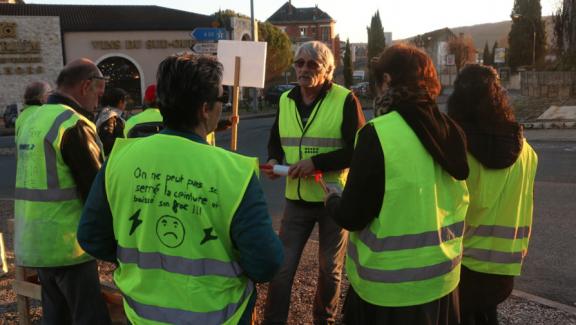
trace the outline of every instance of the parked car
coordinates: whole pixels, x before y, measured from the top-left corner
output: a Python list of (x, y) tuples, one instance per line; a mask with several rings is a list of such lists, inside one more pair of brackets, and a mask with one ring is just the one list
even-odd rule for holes
[(267, 89), (265, 93), (264, 98), (267, 103), (272, 104), (278, 105), (279, 103), (279, 99), (282, 94), (283, 93), (293, 88), (298, 84), (296, 83), (293, 83), (289, 84), (280, 84), (271, 86)]
[(368, 96), (369, 90), (369, 83), (367, 82), (361, 82), (357, 84), (350, 87), (350, 90), (358, 97), (363, 97)]
[(4, 123), (5, 128), (13, 128), (15, 125), (16, 120), (18, 116), (18, 105), (16, 104), (9, 104), (11, 105), (7, 105), (3, 115)]

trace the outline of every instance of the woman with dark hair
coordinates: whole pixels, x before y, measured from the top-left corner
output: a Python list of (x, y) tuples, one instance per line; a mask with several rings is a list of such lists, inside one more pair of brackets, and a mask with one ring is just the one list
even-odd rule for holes
[(491, 67), (474, 64), (466, 66), (460, 73), (455, 82), (454, 91), (448, 101), (448, 114), (461, 125), (467, 135), (468, 158), (470, 173), (467, 183), (470, 194), (470, 204), (465, 221), (464, 248), (460, 287), (460, 296), (463, 324), (498, 324), (497, 315), (497, 305), (503, 301), (512, 293), (514, 276), (520, 275), (523, 260), (526, 255), (531, 231), (533, 203), (533, 187), (537, 164), (537, 157), (534, 151), (524, 138), (521, 127), (516, 121), (505, 90), (500, 84), (496, 71)]
[(380, 115), (371, 121), (359, 132), (348, 179), (342, 194), (331, 190), (324, 202), (337, 224), (350, 231), (346, 267), (351, 286), (344, 307), (344, 319), (347, 324), (457, 324), (459, 320), (457, 289), (460, 273), (463, 222), (468, 204), (468, 194), (464, 180), (468, 177), (464, 134), (454, 122), (438, 110), (435, 100), (441, 89), (432, 61), (424, 52), (410, 45), (398, 44), (387, 48), (374, 63), (373, 70), (379, 95), (375, 101)]

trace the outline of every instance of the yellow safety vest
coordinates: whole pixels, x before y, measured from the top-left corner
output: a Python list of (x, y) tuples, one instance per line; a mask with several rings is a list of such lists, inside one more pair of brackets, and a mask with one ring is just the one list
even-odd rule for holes
[[(282, 146), (287, 164), (293, 164), (301, 160), (310, 158), (319, 154), (326, 153), (343, 148), (344, 144), (341, 130), (345, 100), (351, 91), (333, 83), (331, 87), (323, 99), (318, 102), (307, 121), (306, 125), (302, 125), (302, 121), (295, 102), (287, 96), (290, 91), (283, 93), (280, 99), (279, 114), (279, 130)], [(285, 195), (288, 200), (302, 200), (312, 202), (322, 202), (325, 194), (320, 184), (312, 177), (293, 179), (287, 176)], [(338, 171), (326, 172), (322, 175), (326, 182), (338, 183), (343, 188), (348, 174), (348, 169)]]
[(160, 123), (164, 120), (158, 108), (148, 108), (143, 111), (133, 116), (126, 121), (124, 131), (124, 137), (128, 137), (131, 130), (138, 124), (151, 123), (155, 122)]
[[(106, 193), (113, 217), (114, 233), (118, 243), (117, 257), (119, 265), (114, 274), (114, 281), (125, 297), (124, 306), (128, 319), (134, 324), (172, 323), (177, 324), (237, 324), (243, 313), (255, 286), (244, 274), (238, 263), (239, 255), (230, 238), (230, 230), (232, 219), (242, 199), (253, 174), (257, 169), (257, 160), (176, 136), (157, 134), (149, 137), (137, 139), (118, 139), (107, 164), (105, 176)], [(141, 159), (143, 155), (153, 159)]]
[(397, 112), (392, 112), (370, 121), (376, 130), (384, 154), (385, 178), (385, 192), (380, 213), (365, 229), (350, 233), (346, 265), (348, 277), (353, 288), (363, 300), (378, 306), (395, 307), (419, 305), (441, 298), (454, 290), (459, 283), (464, 219), (468, 205), (468, 192), (464, 181), (457, 181), (436, 163), (421, 143), (415, 133)]
[(537, 155), (529, 144), (524, 140), (522, 151), (516, 162), (512, 166), (502, 169), (489, 169), (484, 166), (469, 153), (468, 158), (470, 174), (467, 182), (470, 193), (470, 205), (466, 217), (466, 229), (464, 239), (464, 251), (463, 264), (472, 270), (485, 273), (516, 276), (520, 275), (523, 261), (527, 253), (531, 230), (533, 211), (533, 192), (534, 182), (537, 166)]
[(21, 128), (28, 116), (32, 115), (35, 111), (39, 109), (41, 106), (37, 105), (32, 105), (28, 106), (19, 114), (15, 123), (15, 133), (17, 137), (19, 133)]
[(75, 125), (78, 120), (83, 120), (96, 132), (95, 125), (67, 105), (44, 105), (32, 114), (27, 116), (26, 121), (16, 138), (17, 154), (17, 165), (15, 199), (15, 245), (16, 263), (23, 266), (36, 267), (48, 267), (80, 264), (92, 258), (83, 251), (77, 242), (76, 233), (83, 205), (77, 194), (76, 185), (69, 168), (64, 162), (61, 153), (61, 141), (65, 130)]

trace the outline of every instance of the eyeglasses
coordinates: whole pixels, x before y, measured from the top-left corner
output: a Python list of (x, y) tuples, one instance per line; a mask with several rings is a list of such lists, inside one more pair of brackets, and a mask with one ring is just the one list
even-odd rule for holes
[(311, 70), (317, 70), (320, 68), (320, 64), (316, 61), (312, 60), (309, 60), (307, 61), (303, 59), (299, 59), (294, 62), (294, 66), (297, 68), (301, 68), (304, 67), (305, 64), (307, 68)]
[(93, 76), (88, 77), (87, 80), (95, 80), (93, 79), (100, 80), (108, 80), (108, 78), (104, 76), (93, 75)]
[(224, 103), (228, 103), (229, 99), (229, 97), (228, 93), (223, 93), (223, 95), (216, 97), (214, 101)]

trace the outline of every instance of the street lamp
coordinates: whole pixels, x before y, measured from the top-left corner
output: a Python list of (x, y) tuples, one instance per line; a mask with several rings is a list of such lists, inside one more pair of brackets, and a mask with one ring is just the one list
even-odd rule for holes
[(536, 34), (537, 32), (536, 27), (535, 20), (527, 18), (523, 15), (518, 13), (514, 13), (510, 16), (514, 21), (518, 21), (522, 19), (528, 20), (531, 24), (533, 33), (533, 38), (532, 59), (532, 64), (533, 70), (535, 70), (536, 56)]

